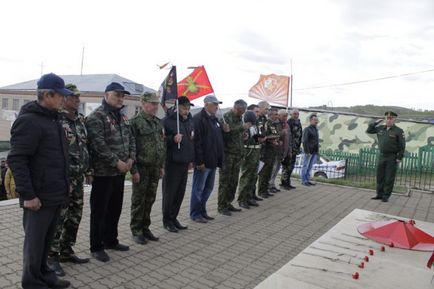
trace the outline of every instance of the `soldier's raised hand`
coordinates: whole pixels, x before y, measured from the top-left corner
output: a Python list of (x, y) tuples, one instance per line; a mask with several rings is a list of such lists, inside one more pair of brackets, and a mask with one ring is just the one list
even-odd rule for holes
[(226, 132), (230, 132), (230, 128), (228, 124), (226, 123), (224, 123), (223, 126), (223, 131)]
[(174, 137), (174, 142), (178, 144), (181, 143), (183, 135), (181, 134), (176, 134)]

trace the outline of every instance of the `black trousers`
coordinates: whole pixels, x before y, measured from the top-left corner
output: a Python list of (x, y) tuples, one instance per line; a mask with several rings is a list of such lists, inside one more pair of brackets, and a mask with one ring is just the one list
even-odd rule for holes
[(177, 217), (179, 213), (182, 202), (184, 198), (186, 187), (188, 175), (188, 163), (182, 163), (166, 162), (165, 169), (165, 174), (163, 178), (162, 188), (163, 192), (162, 204), (163, 206), (163, 223), (165, 224), (169, 221), (174, 221)]
[(90, 251), (93, 252), (99, 251), (104, 249), (104, 245), (110, 246), (114, 246), (118, 244), (118, 224), (122, 209), (124, 190), (124, 185), (125, 175), (120, 175), (118, 176), (109, 176), (105, 177), (95, 176), (92, 185), (90, 200), (91, 215), (90, 216)]
[(24, 209), (23, 216), (23, 225), (25, 234), (23, 252), (23, 264), (22, 287), (25, 289), (35, 289), (52, 287), (57, 281), (57, 277), (54, 272), (47, 268), (47, 258), (52, 239), (53, 239), (55, 230), (60, 213), (61, 206), (53, 206), (51, 207), (42, 207), (37, 211), (33, 211), (28, 209)]

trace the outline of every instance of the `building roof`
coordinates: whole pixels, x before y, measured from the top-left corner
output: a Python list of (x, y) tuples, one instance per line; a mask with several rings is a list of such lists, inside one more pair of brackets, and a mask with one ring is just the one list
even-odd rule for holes
[[(85, 75), (59, 75), (64, 79), (65, 83), (72, 83), (76, 85), (78, 89), (82, 92), (104, 92), (105, 88), (109, 83), (113, 82), (117, 82), (123, 85), (127, 91), (128, 91), (133, 95), (140, 95), (145, 92), (150, 91), (154, 92), (154, 90), (141, 84), (137, 83), (133, 81), (120, 76), (116, 74), (87, 74)], [(0, 87), (1, 90), (18, 90), (22, 91), (25, 90), (34, 91), (36, 88), (38, 79), (28, 81), (19, 83), (2, 87)]]

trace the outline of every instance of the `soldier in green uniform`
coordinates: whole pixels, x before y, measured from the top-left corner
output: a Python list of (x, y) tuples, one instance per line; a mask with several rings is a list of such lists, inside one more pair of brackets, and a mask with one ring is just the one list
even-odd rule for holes
[(403, 158), (405, 150), (405, 138), (403, 130), (395, 125), (397, 114), (391, 111), (385, 112), (385, 125), (379, 125), (384, 120), (380, 119), (368, 126), (367, 133), (372, 134), (377, 134), (380, 153), (377, 168), (377, 181), (376, 196), (371, 199), (380, 199), (384, 202), (387, 202), (393, 190), (396, 172), (399, 164)]
[(243, 137), (245, 129), (249, 129), (251, 125), (250, 123), (243, 123), (242, 116), (246, 110), (247, 104), (244, 100), (240, 99), (240, 100), (235, 101), (233, 108), (223, 115), (223, 123), (228, 124), (229, 130), (223, 132), (224, 148), (224, 154), (225, 156), (222, 168), (220, 169), (218, 198), (218, 212), (224, 215), (231, 215), (231, 212), (237, 212), (242, 210), (237, 208), (232, 205), (232, 201), (234, 200), (237, 187), (241, 163), (244, 152)]
[(60, 121), (64, 130), (69, 145), (68, 150), (69, 163), (68, 172), (70, 187), (69, 202), (68, 206), (62, 209), (54, 237), (49, 254), (48, 264), (55, 272), (59, 276), (66, 275), (58, 262), (69, 262), (77, 264), (90, 262), (88, 258), (81, 258), (76, 256), (72, 248), (75, 244), (79, 225), (82, 217), (83, 205), (83, 197), (84, 193), (83, 188), (85, 174), (89, 174), (89, 155), (87, 145), (87, 131), (85, 125), (84, 116), (78, 112), (80, 101), (80, 92), (74, 84), (67, 84), (65, 87), (74, 93), (66, 98), (60, 114)]
[(118, 242), (118, 225), (122, 209), (125, 175), (131, 168), (135, 160), (135, 141), (130, 131), (129, 119), (122, 112), (125, 95), (130, 94), (120, 83), (112, 82), (106, 87), (102, 105), (92, 112), (86, 119), (93, 177), (92, 188), (90, 196), (90, 241), (91, 245), (90, 250), (93, 257), (102, 262), (111, 260), (105, 250), (128, 251), (129, 247)]
[(131, 217), (130, 228), (135, 242), (139, 244), (145, 244), (147, 240), (158, 241), (149, 228), (151, 221), (150, 216), (152, 207), (155, 201), (159, 179), (164, 175), (163, 164), (165, 163), (166, 151), (163, 126), (159, 118), (156, 117), (160, 100), (156, 94), (152, 92), (145, 92), (142, 96), (142, 105), (143, 111), (131, 119), (131, 131), (136, 141), (136, 162), (131, 169), (133, 184), (133, 190), (131, 200)]
[(271, 177), (272, 172), (278, 150), (277, 148), (282, 145), (278, 129), (278, 118), (277, 109), (270, 109), (268, 116), (268, 120), (266, 124), (265, 137), (265, 141), (261, 150), (261, 154), (260, 159), (264, 164), (259, 174), (258, 183), (258, 193), (262, 198), (267, 198), (274, 195), (269, 192), (268, 187), (269, 181)]
[(258, 140), (259, 134), (256, 124), (257, 119), (256, 114), (252, 109), (245, 112), (243, 117), (244, 123), (250, 123), (251, 125), (249, 129), (245, 131), (244, 140), (244, 157), (241, 163), (241, 174), (239, 180), (238, 195), (239, 193), (238, 201), (241, 208), (250, 209), (250, 206), (258, 206), (253, 196), (256, 197), (255, 193), (257, 177), (257, 172), (260, 153), (260, 145)]

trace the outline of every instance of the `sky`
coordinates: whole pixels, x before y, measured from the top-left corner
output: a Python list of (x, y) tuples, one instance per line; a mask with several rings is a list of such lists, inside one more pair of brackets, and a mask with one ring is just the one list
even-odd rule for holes
[(84, 47), (83, 74), (115, 73), (156, 90), (169, 70), (160, 70), (156, 65), (171, 62), (177, 66), (179, 81), (189, 73), (188, 66), (205, 65), (217, 97), (224, 101), (223, 108), (232, 105), (235, 100), (242, 98), (251, 104), (259, 101), (247, 97), (249, 89), (258, 81), (260, 74), (293, 75), (293, 106), (302, 107), (324, 105), (336, 107), (371, 104), (400, 106), (418, 109), (434, 109), (434, 71), (350, 85), (315, 88), (335, 84), (386, 77), (434, 69), (434, 0), (316, 0), (218, 1), (174, 0), (140, 1), (129, 0), (117, 1), (48, 0), (28, 1), (17, 0), (2, 2), (0, 50), (0, 87), (40, 77), (41, 73), (80, 74), (82, 52)]

